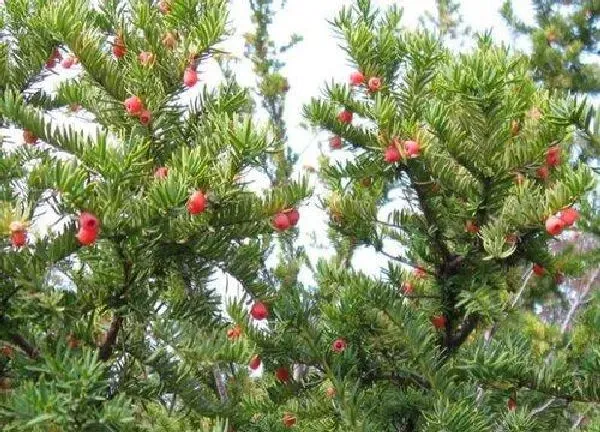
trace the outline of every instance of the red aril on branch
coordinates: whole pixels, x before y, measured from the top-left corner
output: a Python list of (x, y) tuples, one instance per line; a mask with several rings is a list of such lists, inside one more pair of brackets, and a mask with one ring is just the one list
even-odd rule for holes
[(539, 167), (536, 171), (536, 174), (537, 178), (543, 181), (545, 181), (548, 179), (549, 175), (549, 171), (548, 167), (544, 165), (544, 166)]
[(275, 378), (280, 382), (284, 383), (289, 381), (290, 379), (290, 373), (287, 367), (281, 367), (277, 368), (275, 372)]
[(568, 226), (570, 226), (574, 224), (579, 218), (579, 212), (575, 209), (571, 207), (567, 207), (569, 208), (563, 209), (560, 213), (560, 219)]
[(351, 85), (356, 86), (363, 84), (365, 79), (364, 75), (360, 72), (358, 71), (354, 71), (350, 76), (350, 81)]
[(36, 144), (36, 143), (39, 138), (30, 131), (26, 129), (24, 129), (23, 132), (23, 139), (26, 144)]
[(140, 123), (145, 126), (146, 126), (151, 122), (152, 118), (152, 113), (148, 110), (144, 110), (140, 113), (139, 117)]
[(206, 197), (202, 191), (195, 191), (190, 197), (187, 203), (187, 207), (188, 211), (191, 215), (196, 215), (204, 212), (206, 208), (206, 204), (207, 202)]
[(254, 355), (249, 362), (249, 368), (252, 370), (256, 370), (260, 367), (262, 362), (260, 356), (256, 355)]
[(382, 86), (382, 82), (381, 78), (377, 77), (371, 77), (368, 82), (368, 88), (371, 93), (374, 93), (380, 90)]
[(27, 241), (27, 231), (23, 230), (12, 231), (10, 237), (11, 245), (17, 248), (19, 248), (25, 245)]
[(273, 219), (272, 223), (274, 228), (278, 231), (284, 231), (290, 228), (291, 224), (289, 219), (286, 213), (282, 212), (278, 212), (273, 218)]
[(345, 124), (349, 124), (352, 122), (353, 118), (353, 114), (351, 111), (347, 110), (342, 110), (338, 115), (338, 119), (341, 123)]
[(431, 321), (434, 327), (438, 330), (444, 329), (446, 326), (447, 320), (445, 316), (443, 315), (437, 315), (433, 317), (432, 316)]
[(347, 347), (347, 344), (345, 340), (341, 338), (337, 338), (339, 339), (334, 340), (332, 344), (332, 351), (336, 353), (340, 353), (344, 351)]
[(144, 108), (143, 103), (140, 98), (134, 95), (126, 99), (123, 103), (126, 110), (128, 114), (135, 116), (139, 116)]
[(390, 145), (385, 149), (384, 154), (384, 161), (390, 164), (395, 163), (401, 160), (401, 154), (397, 147), (394, 145)]
[(342, 146), (342, 140), (340, 136), (334, 136), (329, 139), (329, 144), (331, 149), (340, 149)]
[(269, 312), (267, 306), (263, 303), (260, 301), (256, 301), (252, 306), (250, 310), (250, 314), (254, 319), (259, 321), (264, 319), (268, 317)]
[(291, 208), (285, 212), (289, 222), (290, 226), (296, 226), (299, 220), (300, 216), (298, 210), (295, 208)]
[(290, 413), (285, 413), (282, 420), (283, 423), (286, 428), (290, 428), (294, 426), (297, 422), (297, 420), (295, 416)]
[(555, 216), (551, 216), (546, 220), (545, 225), (546, 230), (550, 235), (554, 236), (558, 235), (561, 233), (565, 226), (565, 222), (559, 218)]
[(472, 220), (468, 220), (465, 224), (465, 230), (470, 233), (477, 233), (479, 232), (479, 228), (477, 224), (473, 221)]
[(406, 154), (409, 158), (415, 158), (419, 156), (420, 152), (420, 146), (418, 142), (410, 140), (404, 142), (404, 150)]
[(189, 67), (185, 69), (183, 77), (183, 82), (185, 86), (190, 88), (194, 86), (197, 83), (198, 79), (198, 75), (195, 69)]
[(545, 268), (539, 264), (535, 263), (534, 263), (532, 267), (532, 270), (535, 275), (539, 276), (543, 276), (545, 272)]
[(117, 36), (113, 42), (112, 51), (115, 58), (119, 59), (124, 57), (127, 51), (127, 49), (123, 41), (122, 37), (118, 36)]
[(556, 146), (552, 146), (547, 150), (546, 155), (546, 165), (550, 167), (554, 167), (560, 164), (560, 159), (561, 161), (560, 154), (561, 152), (560, 147)]

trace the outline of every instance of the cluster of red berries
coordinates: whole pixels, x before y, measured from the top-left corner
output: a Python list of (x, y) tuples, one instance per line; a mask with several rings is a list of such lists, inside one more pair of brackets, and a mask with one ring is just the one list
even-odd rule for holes
[(564, 209), (557, 214), (549, 217), (546, 221), (545, 224), (546, 231), (553, 236), (559, 235), (565, 227), (572, 226), (579, 218), (579, 213), (575, 208), (569, 207)]
[(420, 152), (420, 146), (418, 142), (411, 140), (403, 141), (401, 144), (398, 139), (394, 139), (392, 144), (387, 147), (384, 152), (384, 158), (385, 162), (392, 164), (400, 161), (403, 157), (410, 158), (415, 158), (419, 156)]
[(542, 181), (546, 181), (548, 178), (550, 173), (550, 169), (559, 165), (561, 161), (561, 152), (560, 147), (556, 146), (552, 146), (547, 150), (545, 158), (545, 164), (538, 168), (536, 172), (537, 177)]
[[(382, 86), (382, 78), (374, 76), (368, 79), (367, 86), (369, 92), (374, 93), (380, 90)], [(350, 76), (350, 82), (352, 86), (359, 86), (364, 84), (366, 80), (364, 74), (359, 71), (354, 71)]]
[(274, 228), (278, 231), (284, 231), (292, 227), (296, 226), (299, 220), (300, 216), (298, 210), (294, 208), (290, 208), (279, 212), (273, 217), (272, 223)]
[(145, 126), (149, 124), (152, 119), (152, 114), (149, 110), (145, 109), (144, 105), (142, 101), (139, 97), (134, 95), (126, 99), (123, 103), (124, 107), (128, 114), (135, 117), (139, 118), (141, 124)]
[(82, 212), (79, 219), (79, 230), (76, 236), (77, 240), (83, 245), (87, 246), (93, 244), (96, 240), (99, 232), (100, 226), (100, 222), (97, 217), (90, 213), (86, 212)]
[(20, 221), (12, 221), (9, 227), (9, 230), (11, 234), (10, 237), (11, 245), (17, 248), (19, 248), (25, 245), (27, 241), (27, 235), (26, 224)]

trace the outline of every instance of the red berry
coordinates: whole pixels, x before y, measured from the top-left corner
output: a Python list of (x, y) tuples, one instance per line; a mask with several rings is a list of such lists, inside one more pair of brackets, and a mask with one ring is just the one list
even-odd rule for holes
[(187, 208), (189, 213), (193, 215), (199, 214), (204, 212), (206, 208), (206, 197), (202, 191), (195, 191), (190, 197), (187, 204)]
[(409, 282), (404, 282), (402, 286), (402, 290), (405, 295), (411, 295), (414, 291), (414, 286)]
[(400, 152), (395, 145), (389, 145), (385, 150), (384, 154), (384, 158), (385, 162), (390, 163), (395, 163), (401, 160), (401, 154)]
[(256, 355), (254, 355), (251, 359), (249, 363), (249, 366), (251, 370), (256, 370), (260, 367), (262, 362), (260, 356)]
[(364, 75), (360, 72), (358, 71), (354, 71), (350, 76), (350, 83), (355, 86), (363, 84), (365, 79)]
[(159, 11), (163, 14), (168, 14), (170, 11), (170, 6), (169, 2), (165, 0), (161, 0), (158, 4)]
[(85, 229), (81, 228), (76, 235), (76, 237), (80, 244), (84, 245), (85, 246), (93, 244), (96, 240), (97, 236), (97, 231), (95, 230), (89, 229)]
[(147, 110), (143, 110), (140, 114), (139, 117), (140, 123), (145, 126), (146, 126), (151, 122), (152, 118), (152, 114), (151, 112)]
[(336, 393), (337, 393), (335, 388), (333, 387), (328, 387), (326, 390), (326, 394), (328, 398), (332, 398), (335, 397)]
[(568, 226), (570, 226), (574, 224), (579, 218), (579, 212), (575, 209), (571, 207), (564, 209), (560, 212), (560, 219)]
[(166, 167), (160, 167), (155, 170), (154, 177), (157, 179), (165, 179), (168, 175), (168, 168)]
[(227, 332), (227, 338), (232, 341), (238, 339), (243, 331), (239, 325), (235, 325), (234, 327), (228, 329)]
[(290, 379), (290, 375), (289, 370), (285, 367), (280, 367), (276, 369), (275, 374), (275, 378), (280, 382), (288, 382)]
[(353, 114), (352, 112), (347, 110), (342, 110), (338, 115), (338, 120), (342, 123), (346, 124), (350, 124), (351, 123), (353, 118)]
[(287, 215), (288, 220), (291, 226), (296, 226), (298, 222), (300, 217), (299, 213), (297, 209), (293, 208), (286, 213)]
[(82, 212), (79, 218), (79, 223), (80, 229), (98, 231), (100, 226), (100, 223), (96, 216), (90, 213), (86, 212)]
[(21, 231), (15, 231), (11, 233), (11, 238), (10, 236), (11, 244), (15, 247), (21, 247), (25, 245), (27, 241), (27, 232), (23, 230), (23, 231), (19, 230)]
[(339, 338), (332, 342), (332, 348), (333, 352), (337, 353), (341, 353), (342, 352), (346, 349), (347, 345), (346, 341), (343, 339)]
[(445, 328), (446, 326), (447, 321), (445, 316), (443, 315), (438, 315), (431, 318), (431, 321), (434, 327), (439, 330)]
[(479, 232), (479, 228), (477, 224), (473, 221), (472, 220), (468, 220), (465, 224), (465, 230), (470, 233), (477, 233)]
[(198, 79), (198, 75), (195, 69), (189, 67), (185, 70), (183, 78), (184, 85), (188, 87), (192, 87), (197, 83)]
[(342, 146), (342, 141), (341, 137), (337, 136), (334, 136), (330, 138), (329, 143), (331, 149), (340, 149)]
[(153, 64), (155, 59), (154, 53), (146, 51), (142, 51), (138, 56), (138, 58), (140, 62), (143, 66), (149, 66)]
[(277, 231), (284, 231), (291, 227), (290, 221), (286, 213), (282, 212), (278, 212), (274, 217), (272, 222), (274, 227)]
[(34, 144), (37, 142), (38, 138), (38, 137), (33, 134), (34, 133), (26, 129), (24, 130), (23, 131), (23, 138), (25, 143), (28, 144)]
[(75, 60), (73, 56), (67, 56), (62, 60), (61, 65), (63, 68), (67, 69), (71, 68), (72, 65), (75, 64)]
[(121, 37), (117, 36), (114, 41), (112, 49), (113, 54), (117, 59), (124, 57), (127, 51), (127, 49)]
[(128, 113), (135, 116), (139, 116), (141, 113), (143, 109), (143, 104), (140, 98), (136, 96), (132, 96), (128, 98), (123, 102), (125, 108)]
[(545, 272), (545, 268), (542, 266), (536, 263), (534, 263), (532, 267), (532, 272), (538, 276), (543, 276)]
[(559, 218), (555, 216), (551, 216), (546, 220), (545, 225), (546, 230), (550, 235), (555, 236), (561, 233), (565, 226), (565, 222)]
[(422, 279), (426, 277), (427, 275), (427, 274), (424, 268), (420, 266), (417, 266), (413, 271), (414, 276), (417, 278)]
[(379, 91), (382, 85), (382, 81), (381, 78), (377, 77), (371, 77), (368, 82), (368, 88), (371, 93), (375, 93), (375, 92)]
[(516, 410), (517, 406), (516, 400), (511, 397), (510, 397), (507, 402), (507, 407), (509, 411), (513, 411)]
[(286, 428), (290, 428), (294, 426), (296, 424), (297, 420), (295, 416), (290, 413), (285, 413), (282, 420), (283, 423)]
[(541, 166), (536, 170), (536, 174), (539, 179), (543, 181), (545, 181), (548, 179), (549, 175), (549, 171), (547, 166)]
[(420, 146), (418, 142), (410, 140), (404, 142), (404, 149), (409, 158), (415, 158), (419, 156), (420, 152)]
[(548, 148), (546, 155), (546, 164), (550, 167), (554, 167), (560, 164), (560, 151), (561, 153), (560, 147), (556, 146), (555, 146)]
[(252, 317), (256, 320), (262, 320), (268, 317), (269, 312), (267, 306), (263, 303), (259, 301), (256, 301), (252, 306), (250, 310), (250, 313)]

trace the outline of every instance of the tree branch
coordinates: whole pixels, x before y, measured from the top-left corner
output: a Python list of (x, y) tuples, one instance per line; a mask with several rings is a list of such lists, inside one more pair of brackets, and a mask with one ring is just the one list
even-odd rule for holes
[(569, 325), (575, 314), (591, 290), (596, 280), (600, 274), (600, 266), (594, 270), (588, 282), (585, 286), (578, 297), (572, 305), (567, 314), (567, 315), (561, 325), (561, 333), (565, 333)]
[(37, 347), (36, 347), (19, 334), (14, 333), (10, 335), (10, 341), (14, 344), (20, 348), (32, 359), (36, 359), (40, 358), (40, 353)]
[(107, 361), (111, 357), (118, 333), (122, 325), (123, 321), (123, 317), (117, 314), (113, 319), (110, 327), (106, 334), (104, 342), (99, 349), (99, 359), (102, 361)]

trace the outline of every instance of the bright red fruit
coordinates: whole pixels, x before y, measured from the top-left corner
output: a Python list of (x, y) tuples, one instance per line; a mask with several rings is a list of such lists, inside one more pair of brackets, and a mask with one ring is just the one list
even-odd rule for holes
[(195, 69), (189, 67), (185, 70), (183, 78), (184, 85), (188, 87), (192, 87), (197, 83), (198, 79), (198, 75)]
[(27, 240), (27, 232), (23, 230), (18, 230), (20, 231), (16, 231), (12, 232), (10, 237), (11, 243), (14, 247), (21, 247), (25, 245)]
[(368, 88), (370, 92), (374, 93), (380, 90), (381, 86), (382, 86), (382, 82), (381, 78), (377, 77), (371, 77), (368, 82)]
[(560, 155), (561, 157), (560, 151), (561, 153), (560, 147), (556, 146), (555, 146), (548, 148), (546, 155), (546, 164), (551, 167), (554, 167), (560, 164)]
[(532, 272), (538, 276), (543, 276), (545, 272), (545, 268), (542, 266), (536, 263), (534, 263), (532, 267)]
[(477, 224), (473, 221), (472, 220), (468, 220), (465, 224), (465, 230), (470, 233), (477, 233), (479, 232), (479, 228)]
[(351, 123), (353, 118), (353, 114), (352, 112), (347, 110), (342, 110), (338, 115), (338, 120), (342, 123), (346, 124), (350, 124)]
[(275, 374), (275, 378), (280, 382), (288, 382), (290, 379), (290, 374), (289, 370), (285, 367), (280, 367), (276, 369)]
[(71, 68), (72, 65), (75, 64), (75, 59), (71, 56), (67, 56), (62, 60), (61, 65), (63, 68), (67, 69)]
[(123, 102), (126, 111), (130, 114), (136, 116), (140, 115), (143, 109), (143, 104), (140, 98), (136, 96), (132, 96), (128, 98)]
[(509, 411), (513, 411), (516, 410), (517, 406), (516, 400), (511, 397), (510, 397), (507, 402), (507, 407)]
[(93, 244), (96, 240), (97, 236), (97, 231), (92, 229), (85, 229), (81, 228), (76, 235), (77, 240), (83, 245), (85, 246)]
[(434, 327), (439, 330), (445, 328), (447, 321), (445, 316), (441, 315), (438, 315), (431, 318), (431, 321)]
[(347, 345), (346, 341), (343, 339), (339, 338), (332, 342), (332, 348), (333, 352), (337, 353), (341, 353), (342, 352), (346, 349)]
[(90, 213), (86, 212), (82, 212), (80, 215), (79, 220), (80, 229), (98, 231), (100, 226), (100, 223), (96, 216)]
[(252, 317), (256, 320), (262, 320), (268, 317), (269, 312), (267, 306), (263, 303), (259, 301), (256, 301), (252, 306), (250, 310), (250, 313)]
[(274, 228), (278, 231), (284, 231), (290, 228), (291, 224), (289, 219), (286, 213), (282, 212), (278, 212), (274, 217), (273, 220), (273, 224)]
[(116, 37), (113, 44), (112, 51), (114, 56), (119, 59), (120, 58), (124, 57), (127, 51), (127, 49), (121, 37)]
[(400, 161), (401, 157), (401, 154), (397, 147), (393, 145), (390, 145), (385, 149), (384, 154), (384, 158), (385, 162), (390, 163), (394, 163)]
[(260, 356), (256, 355), (254, 355), (251, 359), (249, 363), (249, 366), (251, 370), (257, 370), (260, 366), (262, 362)]
[(146, 51), (142, 51), (138, 56), (138, 58), (140, 62), (143, 66), (149, 66), (153, 64), (155, 59), (154, 53)]
[(330, 138), (329, 143), (331, 149), (340, 149), (342, 146), (342, 141), (341, 137), (337, 136), (334, 136)]
[(143, 110), (140, 114), (139, 117), (140, 123), (145, 126), (149, 124), (151, 122), (152, 118), (152, 114), (151, 112), (147, 110)]
[(565, 226), (565, 222), (559, 218), (555, 216), (551, 216), (546, 220), (545, 225), (546, 230), (550, 235), (555, 236), (561, 233)]
[(415, 158), (419, 156), (420, 152), (420, 146), (418, 142), (410, 140), (404, 142), (404, 149), (409, 158)]
[(33, 134), (34, 133), (26, 129), (24, 130), (23, 131), (23, 138), (25, 143), (28, 144), (34, 144), (37, 142), (38, 138), (38, 137)]
[(157, 179), (165, 179), (168, 175), (168, 168), (166, 167), (160, 167), (155, 170), (154, 177)]
[(545, 181), (548, 179), (549, 175), (549, 170), (547, 166), (541, 166), (536, 170), (536, 174), (539, 179), (543, 181)]
[(205, 211), (206, 207), (206, 198), (202, 191), (195, 191), (190, 197), (187, 204), (187, 208), (189, 213), (193, 215), (199, 214)]
[(574, 224), (579, 218), (579, 212), (575, 209), (571, 207), (565, 209), (560, 212), (560, 219), (568, 226), (570, 226)]
[(365, 79), (364, 75), (360, 72), (358, 71), (354, 71), (350, 76), (350, 83), (355, 86), (363, 84)]
[(286, 213), (288, 218), (288, 220), (291, 226), (296, 226), (299, 220), (300, 216), (298, 210), (294, 208), (293, 208)]
[(285, 413), (282, 420), (283, 423), (286, 428), (290, 428), (294, 426), (297, 422), (297, 420), (295, 416), (290, 413)]
[(414, 286), (409, 282), (404, 282), (402, 286), (402, 290), (405, 295), (411, 295), (414, 291)]

